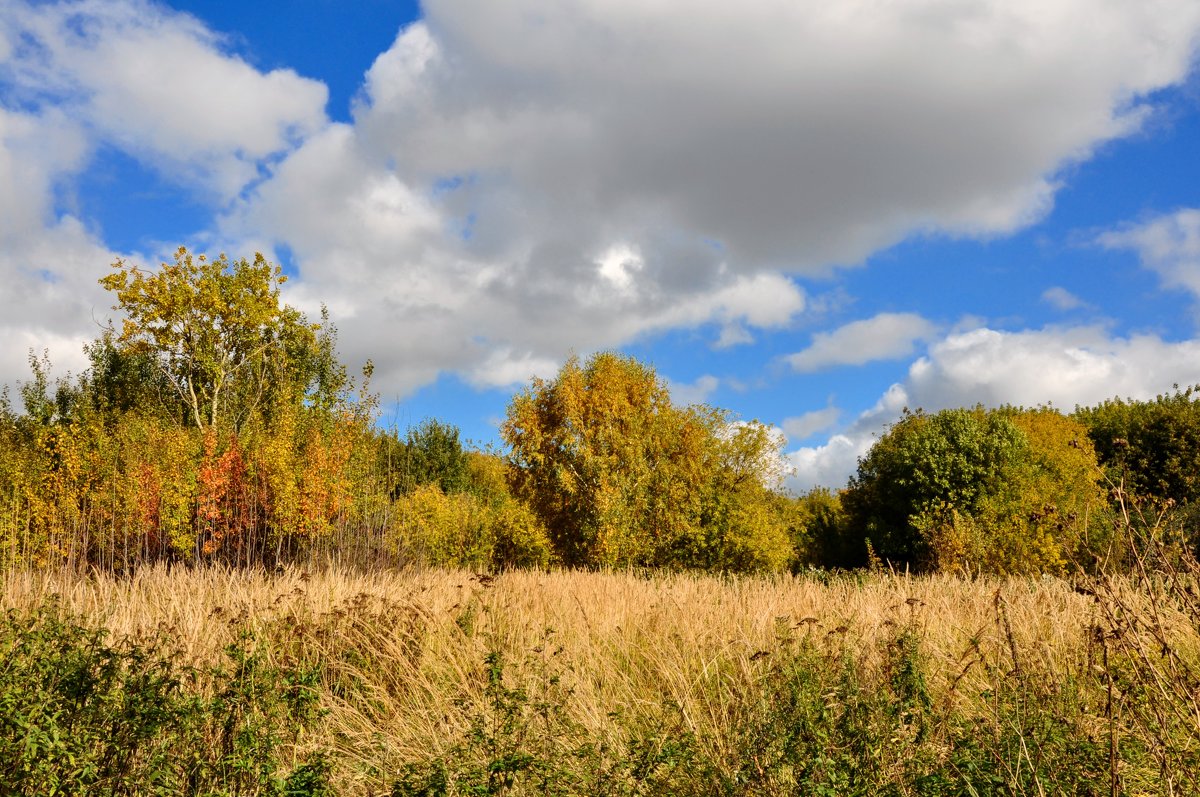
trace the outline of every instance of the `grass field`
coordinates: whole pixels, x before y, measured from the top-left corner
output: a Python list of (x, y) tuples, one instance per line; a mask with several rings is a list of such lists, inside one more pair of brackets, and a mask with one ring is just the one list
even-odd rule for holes
[[(471, 794), (1200, 794), (1200, 612), (1192, 573), (1088, 581), (915, 578), (892, 574), (758, 578), (613, 573), (517, 572), (491, 576), (439, 571), (402, 572), (170, 570), (159, 567), (124, 578), (19, 572), (5, 574), (0, 602), (9, 611), (2, 693), (11, 717), (39, 715), (38, 729), (57, 721), (66, 733), (89, 721), (102, 727), (91, 746), (69, 750), (52, 734), (39, 754), (13, 720), (4, 726), (8, 755), (36, 758), (5, 773), (34, 795), (56, 782), (86, 784), (91, 794), (153, 793), (151, 783), (174, 784), (175, 793), (400, 795)], [(73, 647), (116, 650), (104, 666), (134, 673), (151, 661), (175, 678), (172, 694), (191, 696), (175, 724), (194, 721), (192, 736), (127, 744), (124, 768), (96, 764), (83, 776), (52, 772), (52, 758), (121, 759), (104, 741), (133, 733), (128, 694), (146, 686), (80, 690), (61, 667), (18, 662)], [(26, 699), (31, 678), (70, 697), (52, 713)], [(205, 751), (188, 775), (178, 749), (152, 745), (186, 744)], [(62, 637), (62, 627), (108, 630), (102, 642)]]

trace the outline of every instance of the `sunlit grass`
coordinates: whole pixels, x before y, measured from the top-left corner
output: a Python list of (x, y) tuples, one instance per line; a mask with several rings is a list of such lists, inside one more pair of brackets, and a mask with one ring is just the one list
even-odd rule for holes
[[(330, 751), (340, 794), (384, 793), (406, 764), (459, 755), (478, 718), (494, 714), (496, 696), (487, 694), (488, 655), (499, 654), (505, 684), (523, 691), (526, 713), (551, 704), (563, 714), (559, 732), (595, 742), (596, 758), (627, 755), (633, 732), (652, 729), (695, 741), (691, 755), (709, 763), (708, 784), (743, 765), (746, 717), (794, 661), (824, 662), (828, 690), (848, 688), (843, 668), (866, 690), (893, 687), (911, 639), (924, 701), (920, 749), (932, 766), (954, 756), (956, 723), (979, 722), (999, 738), (1015, 720), (1009, 698), (1029, 699), (1028, 711), (1050, 710), (1070, 692), (1069, 730), (1101, 747), (1109, 743), (1106, 722), (1146, 689), (1167, 689), (1156, 681), (1169, 667), (1138, 681), (1160, 658), (1140, 664), (1114, 638), (1112, 610), (1155, 622), (1187, 663), (1196, 663), (1200, 629), (1185, 610), (1161, 595), (1156, 599), (1132, 581), (1105, 582), (1101, 601), (1087, 589), (1059, 579), (968, 579), (887, 574), (756, 578), (682, 574), (646, 576), (634, 573), (510, 572), (492, 577), (453, 571), (284, 570), (271, 573), (157, 566), (126, 577), (12, 571), (3, 576), (2, 606), (27, 611), (55, 597), (64, 609), (120, 637), (147, 638), (164, 632), (188, 665), (219, 663), (225, 648), (249, 634), (274, 666), (320, 667), (323, 719), (303, 745)], [(1117, 705), (1111, 705), (1106, 655), (1124, 656)], [(1144, 634), (1150, 656), (1157, 637), (1135, 623), (1125, 630)], [(1135, 756), (1144, 769), (1152, 756), (1139, 741)], [(1020, 760), (998, 770), (1019, 779)], [(897, 754), (887, 766), (906, 765)]]

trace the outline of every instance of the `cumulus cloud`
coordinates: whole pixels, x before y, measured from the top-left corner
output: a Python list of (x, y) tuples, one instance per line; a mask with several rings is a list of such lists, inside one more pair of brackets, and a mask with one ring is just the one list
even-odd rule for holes
[(950, 336), (930, 348), (929, 355), (913, 362), (904, 385), (910, 405), (934, 409), (980, 403), (991, 406), (1008, 403), (1032, 406), (1049, 402), (1068, 410), (1079, 404), (1095, 403), (1114, 396), (1149, 398), (1174, 384), (1200, 383), (1200, 340), (1170, 342), (1148, 334), (1111, 338), (1103, 328), (1087, 326), (1008, 332), (984, 328)]
[[(352, 124), (331, 124), (324, 115), (325, 87), (285, 70), (262, 72), (228, 52), (220, 38), (194, 19), (142, 0), (84, 0), (37, 4), (19, 1), (0, 7), (0, 71), (6, 112), (48, 134), (52, 108), (66, 117), (63, 163), (43, 154), (34, 169), (45, 178), (37, 233), (71, 229), (73, 245), (104, 249), (82, 222), (73, 224), (48, 199), (98, 145), (118, 147), (181, 183), (208, 191), (221, 211), (210, 239), (233, 252), (286, 247), (300, 275), (288, 284), (288, 299), (313, 312), (324, 301), (339, 324), (347, 360), (375, 359), (378, 388), (401, 396), (449, 371), (477, 385), (497, 385), (550, 367), (568, 352), (613, 347), (675, 328), (706, 328), (716, 348), (752, 343), (762, 330), (787, 329), (806, 308), (807, 296), (793, 278), (852, 263), (913, 233), (996, 236), (1030, 223), (1048, 211), (1062, 167), (1087, 157), (1098, 145), (1137, 130), (1150, 111), (1150, 93), (1186, 77), (1200, 29), (1200, 7), (1190, 0), (1097, 4), (1088, 0), (990, 0), (967, 4), (920, 0), (882, 5), (866, 0), (821, 4), (541, 0), (429, 0), (423, 21), (404, 29), (367, 72)], [(844, 360), (819, 348), (799, 358), (799, 368)], [(872, 357), (906, 355), (867, 337), (862, 344)], [(3, 274), (36, 273), (36, 262), (20, 254)], [(927, 334), (896, 316), (908, 345)], [(26, 291), (49, 290), (24, 276)]]
[(87, 365), (80, 347), (97, 336), (113, 302), (96, 283), (107, 265), (120, 255), (104, 244), (101, 233), (62, 205), (75, 179), (88, 168), (98, 148), (113, 147), (161, 171), (168, 178), (221, 204), (261, 177), (263, 165), (324, 124), (325, 86), (283, 70), (264, 74), (222, 51), (220, 41), (193, 19), (141, 0), (31, 3), (18, 1), (0, 5), (0, 311), (0, 336), (7, 344), (0, 356), (0, 383), (10, 384), (27, 377), (28, 350), (49, 350), (57, 373)]
[(539, 1), (439, 0), (426, 4), (427, 21), (406, 30), (370, 71), (360, 120), (367, 140), (393, 156), (404, 175), (419, 180), (468, 174), (478, 177), (463, 202), (485, 205), (496, 180), (523, 193), (526, 210), (555, 219), (588, 214), (636, 231), (646, 225), (721, 242), (732, 260), (751, 268), (767, 263), (797, 267), (853, 262), (918, 228), (967, 233), (1005, 233), (1038, 217), (1049, 207), (1059, 166), (1138, 126), (1147, 110), (1137, 97), (1187, 75), (1200, 11), (1186, 0), (1134, 5), (1000, 0), (963, 5), (923, 0), (882, 5), (864, 0), (817, 7), (769, 2), (711, 3), (569, 0), (550, 7)]
[[(404, 394), (444, 369), (490, 385), (498, 356), (514, 363), (559, 361), (567, 351), (612, 347), (671, 328), (712, 326), (716, 349), (752, 343), (762, 329), (785, 329), (806, 308), (807, 296), (786, 274), (823, 274), (914, 233), (1001, 235), (1038, 219), (1051, 205), (1059, 170), (1105, 142), (1136, 130), (1151, 109), (1143, 97), (1186, 76), (1200, 22), (1200, 9), (1185, 0), (1097, 6), (1085, 0), (997, 0), (963, 6), (925, 0), (885, 5), (853, 1), (819, 8), (762, 1), (735, 4), (575, 0), (560, 3), (433, 0), (368, 71), (352, 124), (315, 134), (222, 222), (223, 235), (286, 244), (300, 267), (302, 290), (352, 314), (340, 324), (349, 357), (373, 353), (390, 390)], [(794, 359), (801, 370), (906, 355), (930, 329), (914, 316), (899, 314), (847, 329)]]
[(1120, 230), (1102, 234), (1098, 240), (1104, 247), (1137, 251), (1143, 265), (1157, 272), (1167, 286), (1186, 290), (1200, 298), (1200, 209), (1186, 208), (1139, 224), (1129, 225)]
[(712, 375), (706, 374), (689, 383), (682, 383), (671, 380), (667, 380), (673, 403), (681, 405), (703, 404), (720, 385), (720, 380)]
[(777, 273), (742, 274), (731, 268), (713, 246), (701, 243), (679, 250), (697, 267), (693, 280), (677, 280), (675, 263), (654, 246), (629, 244), (577, 221), (569, 235), (544, 238), (515, 220), (507, 235), (481, 244), (475, 237), (492, 235), (450, 213), (447, 202), (462, 187), (421, 188), (378, 164), (356, 127), (338, 123), (315, 135), (275, 169), (274, 176), (222, 218), (221, 233), (224, 239), (286, 244), (299, 267), (299, 279), (288, 285), (287, 300), (312, 313), (324, 302), (337, 319), (346, 358), (353, 361), (375, 359), (377, 385), (388, 394), (405, 395), (446, 371), (456, 371), (473, 385), (500, 386), (548, 370), (571, 350), (588, 351), (618, 346), (640, 337), (675, 328), (715, 325), (722, 341), (732, 335), (752, 339), (754, 330), (786, 327), (805, 306), (805, 294), (792, 279)]
[(76, 371), (84, 365), (81, 344), (95, 337), (98, 330), (94, 319), (106, 317), (108, 303), (96, 282), (97, 270), (114, 257), (76, 218), (54, 212), (54, 194), (58, 183), (81, 168), (87, 156), (87, 139), (77, 125), (57, 109), (15, 111), (0, 107), (0, 327), (0, 384), (9, 384), (28, 378), (28, 353), (50, 351), (55, 366)]
[(788, 454), (797, 472), (789, 484), (799, 491), (815, 485), (841, 487), (853, 472), (858, 459), (906, 406), (930, 411), (978, 404), (1035, 406), (1050, 403), (1066, 411), (1117, 396), (1145, 400), (1173, 386), (1200, 383), (1200, 341), (1171, 342), (1152, 336), (1111, 337), (1100, 327), (1085, 326), (1008, 332), (986, 328), (951, 334), (930, 347), (929, 353), (912, 363), (904, 380), (892, 386), (872, 408), (823, 445), (801, 448)]
[(876, 360), (897, 359), (912, 355), (917, 341), (927, 338), (934, 332), (934, 326), (919, 315), (908, 313), (882, 313), (870, 318), (849, 323), (831, 332), (816, 333), (809, 347), (784, 358), (794, 370), (803, 373), (812, 372), (839, 365), (860, 365)]

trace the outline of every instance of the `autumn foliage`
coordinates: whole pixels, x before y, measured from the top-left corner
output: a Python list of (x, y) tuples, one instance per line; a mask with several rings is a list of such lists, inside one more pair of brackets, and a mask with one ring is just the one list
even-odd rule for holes
[(780, 445), (760, 423), (734, 424), (725, 413), (704, 406), (675, 407), (665, 386), (648, 366), (613, 353), (601, 353), (583, 364), (573, 357), (552, 381), (538, 380), (514, 398), (501, 432), (512, 450), (511, 482), (517, 495), (525, 499), (546, 526), (563, 562), (573, 566), (685, 566), (740, 570), (783, 569), (793, 556), (785, 520), (768, 497), (779, 484)]
[(613, 352), (569, 359), (553, 379), (536, 379), (513, 397), (500, 431), (508, 452), (470, 451), (452, 425), (429, 419), (402, 434), (379, 427), (368, 362), (358, 383), (336, 357), (336, 331), (325, 313), (315, 322), (280, 300), (285, 275), (260, 255), (251, 260), (212, 259), (180, 249), (171, 262), (151, 271), (120, 262), (101, 281), (113, 295), (118, 316), (85, 350), (90, 364), (80, 375), (52, 378), (49, 360), (30, 354), (31, 378), (0, 397), (0, 566), (126, 569), (150, 562), (267, 566), (318, 559), (373, 566), (410, 563), (491, 571), (517, 567), (658, 568), (748, 572), (867, 566), (977, 573), (1065, 573), (1111, 566), (1129, 553), (1123, 531), (1136, 527), (1181, 552), (1195, 549), (1200, 475), (1200, 401), (1190, 388), (1146, 402), (1117, 399), (1067, 415), (1052, 408), (976, 408), (907, 412), (868, 450), (846, 488), (793, 496), (784, 489), (786, 462), (777, 430), (706, 405), (678, 405), (651, 366)]

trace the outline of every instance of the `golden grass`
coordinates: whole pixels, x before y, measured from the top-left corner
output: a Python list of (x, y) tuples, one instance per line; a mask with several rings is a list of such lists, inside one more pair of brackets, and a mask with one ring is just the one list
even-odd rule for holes
[[(736, 696), (752, 688), (772, 657), (800, 638), (853, 656), (868, 671), (904, 629), (920, 633), (934, 700), (970, 704), (1002, 670), (1062, 674), (1089, 667), (1089, 633), (1100, 619), (1098, 603), (1062, 580), (875, 576), (833, 578), (827, 584), (811, 578), (663, 575), (647, 578), (628, 573), (514, 572), (492, 577), (445, 571), (361, 572), (289, 569), (278, 573), (152, 568), (124, 578), (9, 571), (0, 583), (2, 608), (31, 608), (56, 595), (63, 607), (109, 628), (114, 635), (138, 637), (164, 630), (192, 663), (216, 662), (241, 633), (252, 632), (276, 659), (326, 664), (326, 722), (312, 744), (335, 748), (344, 764), (343, 782), (380, 785), (404, 761), (420, 759), (444, 750), (465, 732), (469, 707), (483, 700), (483, 659), (489, 651), (501, 651), (512, 682), (546, 690), (548, 673), (560, 677), (572, 723), (600, 738), (613, 733), (611, 712), (648, 715), (674, 704), (685, 727), (707, 743), (719, 746)], [(1196, 628), (1177, 623), (1177, 637), (1196, 643)], [(1135, 604), (1146, 597), (1130, 589), (1123, 597)]]

